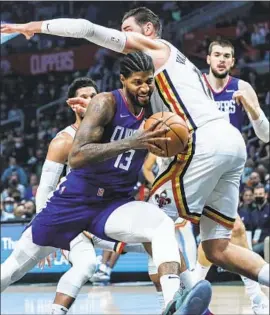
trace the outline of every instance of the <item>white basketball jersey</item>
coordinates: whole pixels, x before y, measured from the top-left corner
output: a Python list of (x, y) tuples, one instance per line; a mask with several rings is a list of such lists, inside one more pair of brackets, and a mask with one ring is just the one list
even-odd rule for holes
[(223, 118), (223, 114), (218, 110), (214, 101), (212, 98), (212, 94), (205, 81), (200, 71), (181, 52), (168, 42), (164, 40), (158, 40), (169, 46), (171, 52), (169, 58), (163, 67), (162, 67), (155, 72), (155, 76), (156, 88), (151, 102), (153, 113), (165, 111), (171, 111), (176, 113), (185, 118), (186, 121), (190, 130), (194, 130), (210, 121), (221, 119)]
[[(64, 132), (69, 134), (74, 140), (77, 129), (74, 125), (71, 125), (67, 127), (57, 133), (55, 137), (57, 137), (63, 133), (64, 133)], [(67, 162), (66, 165), (67, 165), (66, 172), (66, 176), (70, 171), (70, 167)]]

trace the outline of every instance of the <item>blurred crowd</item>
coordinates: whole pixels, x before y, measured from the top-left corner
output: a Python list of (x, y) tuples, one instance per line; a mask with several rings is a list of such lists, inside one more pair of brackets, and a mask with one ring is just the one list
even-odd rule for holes
[[(11, 73), (4, 77), (0, 96), (1, 106), (1, 180), (0, 184), (1, 198), (1, 221), (20, 220), (30, 220), (35, 213), (35, 197), (49, 142), (62, 129), (73, 122), (74, 117), (72, 112), (65, 103), (65, 99), (68, 86), (76, 77), (88, 75), (96, 81), (100, 91), (107, 91), (120, 87), (119, 74), (119, 58), (100, 47), (94, 57), (94, 65), (88, 70), (72, 72), (61, 72), (30, 76), (15, 75)], [(270, 218), (269, 207), (270, 185), (269, 167), (270, 151), (269, 143), (265, 144), (257, 139), (249, 121), (246, 116), (243, 131), (243, 135), (247, 146), (248, 158), (242, 179), (241, 190), (239, 201), (239, 214), (243, 219), (248, 231), (251, 231), (254, 248), (261, 253), (261, 245), (265, 236), (270, 234)], [(58, 17), (71, 17), (84, 18), (111, 27), (119, 28), (120, 24), (119, 16), (131, 8), (138, 6), (138, 2), (127, 2), (113, 11), (106, 10), (107, 3), (102, 1), (98, 3), (92, 2), (27, 2), (5, 3), (1, 4), (1, 19), (7, 21), (25, 22), (33, 20), (47, 19)], [(268, 24), (263, 21), (251, 22), (250, 17), (246, 21), (237, 19), (229, 21), (222, 20), (217, 23), (216, 28), (235, 25), (235, 34), (236, 56), (239, 63), (262, 60), (269, 60), (269, 33)], [(158, 13), (163, 18), (164, 32), (164, 37), (172, 42), (181, 50), (181, 43), (176, 35), (176, 26), (182, 17), (203, 5), (207, 5), (207, 2), (164, 2), (161, 6), (159, 1), (147, 2), (147, 7)], [(54, 47), (68, 47), (82, 44), (81, 40), (35, 35), (31, 41), (25, 43), (25, 46), (14, 47), (8, 44), (1, 46), (1, 50), (7, 54), (25, 51), (31, 51), (42, 50)], [(269, 119), (270, 96), (269, 87), (269, 74), (259, 74), (247, 64), (239, 73), (240, 77), (250, 83), (257, 93), (261, 105)], [(137, 186), (134, 191), (137, 199), (147, 200), (150, 192), (150, 187), (141, 175)], [(214, 39), (206, 37), (196, 49), (205, 53), (210, 41)], [(245, 53), (247, 48), (246, 44), (260, 52), (253, 59)], [(44, 105), (56, 101), (55, 105), (37, 115), (37, 109)], [(13, 123), (5, 123), (12, 119)], [(249, 25), (253, 25), (252, 31)]]

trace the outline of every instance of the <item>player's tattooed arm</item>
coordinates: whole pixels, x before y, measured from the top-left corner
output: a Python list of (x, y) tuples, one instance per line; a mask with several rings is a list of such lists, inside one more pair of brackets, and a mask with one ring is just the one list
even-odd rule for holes
[(110, 123), (114, 116), (116, 106), (114, 96), (110, 93), (101, 93), (92, 99), (88, 107), (84, 118), (76, 134), (69, 157), (69, 163), (72, 168), (78, 168), (94, 162), (100, 162), (111, 158), (130, 149), (131, 145), (130, 141), (126, 140), (116, 141), (108, 143), (100, 143), (106, 126)]
[(141, 130), (136, 132), (133, 136), (120, 140), (107, 143), (101, 143), (105, 128), (112, 120), (115, 114), (116, 106), (114, 96), (110, 93), (100, 93), (91, 100), (86, 112), (85, 116), (76, 134), (69, 157), (69, 163), (72, 168), (79, 168), (91, 163), (100, 162), (114, 157), (131, 149), (151, 149), (161, 156), (165, 154), (163, 150), (155, 144), (155, 142), (164, 143), (170, 141), (170, 139), (164, 137), (169, 128), (154, 130), (156, 126), (160, 123), (159, 121), (147, 130)]

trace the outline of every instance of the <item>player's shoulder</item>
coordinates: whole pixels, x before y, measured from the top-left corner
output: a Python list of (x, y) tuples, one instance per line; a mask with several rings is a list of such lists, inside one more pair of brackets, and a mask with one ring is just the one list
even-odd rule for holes
[(246, 90), (252, 88), (252, 86), (247, 81), (240, 79), (239, 78), (238, 85), (238, 89), (241, 90)]
[(73, 137), (68, 133), (64, 131), (60, 133), (50, 142), (50, 144), (48, 150), (46, 159), (54, 161), (62, 164), (66, 163), (69, 154), (72, 147), (73, 141)]
[[(51, 148), (55, 150), (63, 150), (68, 146), (72, 147), (71, 146), (73, 142), (74, 138), (67, 129), (68, 128), (66, 128), (61, 131), (51, 140), (49, 148)], [(76, 132), (75, 129), (74, 131)]]

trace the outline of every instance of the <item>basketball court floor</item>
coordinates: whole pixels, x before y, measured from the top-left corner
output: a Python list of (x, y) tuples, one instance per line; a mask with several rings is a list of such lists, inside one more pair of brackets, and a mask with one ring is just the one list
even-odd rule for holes
[[(154, 288), (150, 282), (136, 282), (134, 283), (119, 283), (111, 285), (94, 287), (89, 285), (84, 286), (77, 300), (68, 314), (119, 314), (123, 315), (132, 314), (161, 314)], [(50, 314), (51, 304), (53, 300), (56, 288), (55, 284), (32, 284), (30, 285), (15, 285), (8, 288), (5, 292), (1, 294), (1, 314)], [(247, 297), (244, 292), (244, 288), (241, 283), (232, 282), (213, 286), (213, 296), (210, 309), (215, 315), (228, 314), (233, 314), (237, 315), (244, 314), (253, 314)], [(268, 288), (265, 293), (269, 294)]]

